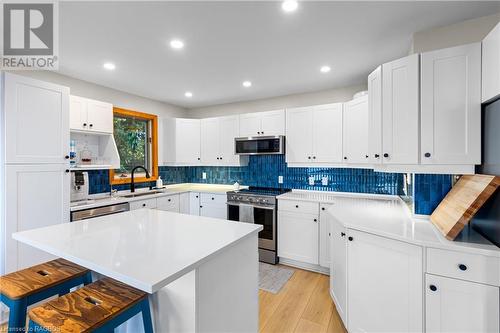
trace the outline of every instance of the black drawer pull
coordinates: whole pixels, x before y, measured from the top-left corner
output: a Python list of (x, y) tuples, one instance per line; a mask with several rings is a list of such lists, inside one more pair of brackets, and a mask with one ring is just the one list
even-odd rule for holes
[(431, 157), (431, 154), (427, 152), (423, 155), (427, 158)]
[(324, 211), (325, 209), (325, 207), (320, 208)]
[(351, 236), (349, 236), (348, 239), (349, 241), (353, 241), (353, 237)]
[(429, 287), (431, 291), (437, 291), (437, 287), (434, 285), (430, 285)]
[(315, 222), (317, 222), (317, 219), (312, 220)]
[(299, 205), (295, 205), (296, 208), (299, 208)]
[(171, 202), (171, 199), (168, 199), (168, 202)]
[(387, 157), (388, 159), (389, 155), (388, 153), (384, 153), (383, 155), (386, 159)]
[(144, 207), (146, 207), (146, 204), (144, 203), (141, 205)]
[(465, 271), (467, 270), (467, 266), (463, 264), (459, 264), (458, 267), (461, 271)]

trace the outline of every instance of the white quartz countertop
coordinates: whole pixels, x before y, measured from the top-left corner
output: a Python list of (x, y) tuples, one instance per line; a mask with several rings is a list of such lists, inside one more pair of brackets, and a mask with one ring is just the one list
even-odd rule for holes
[(439, 248), (493, 256), (500, 258), (500, 249), (470, 228), (465, 229), (454, 242), (447, 240), (431, 222), (428, 217), (414, 217), (402, 199), (397, 196), (389, 195), (369, 194), (338, 192), (330, 192), (296, 190), (277, 196), (278, 200), (288, 200), (318, 202), (333, 205), (327, 210), (330, 215), (344, 227), (427, 247)]
[(125, 283), (149, 293), (153, 293), (185, 274), (191, 271), (214, 256), (249, 236), (262, 230), (262, 226), (257, 225), (183, 214), (151, 209), (141, 209), (118, 214), (110, 215), (82, 221), (62, 224), (15, 233), (12, 238), (57, 256), (61, 257), (94, 271)]

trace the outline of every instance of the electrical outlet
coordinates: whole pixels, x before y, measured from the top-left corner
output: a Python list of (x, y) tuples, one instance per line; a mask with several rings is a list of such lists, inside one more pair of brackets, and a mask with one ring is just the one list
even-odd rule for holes
[(202, 172), (202, 179), (207, 179), (207, 175), (206, 172)]
[(316, 185), (315, 184), (315, 180), (313, 176), (310, 176), (308, 180), (309, 181), (309, 185), (312, 186)]
[(329, 177), (326, 176), (322, 177), (322, 178), (321, 182), (323, 186), (327, 186), (328, 184), (328, 178)]
[(283, 176), (278, 176), (278, 182), (279, 184), (283, 184)]

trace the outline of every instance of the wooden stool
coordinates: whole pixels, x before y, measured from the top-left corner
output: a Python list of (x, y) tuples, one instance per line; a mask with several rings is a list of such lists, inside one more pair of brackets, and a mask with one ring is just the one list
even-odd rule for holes
[(55, 295), (63, 295), (69, 293), (70, 289), (79, 285), (91, 283), (91, 271), (63, 259), (57, 259), (52, 261), (15, 272), (0, 277), (0, 285), (1, 301), (8, 306), (10, 310), (8, 332), (21, 332), (25, 331), (26, 325), (26, 314), (28, 306)]
[(142, 311), (144, 329), (145, 333), (152, 333), (153, 331), (148, 294), (125, 284), (109, 278), (104, 278), (82, 288), (36, 307), (29, 311), (29, 332), (70, 332), (74, 333), (81, 332), (111, 332), (120, 325)]

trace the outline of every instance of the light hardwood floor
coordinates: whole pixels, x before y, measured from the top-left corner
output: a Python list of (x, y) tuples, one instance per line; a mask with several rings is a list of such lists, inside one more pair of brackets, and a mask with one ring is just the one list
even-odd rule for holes
[(265, 291), (259, 290), (259, 300), (260, 304), (259, 315), (259, 329), (260, 333), (290, 333), (294, 332), (301, 333), (321, 333), (326, 332), (345, 333), (347, 332), (344, 327), (332, 301), (329, 292), (329, 276), (317, 273), (296, 269), (293, 275), (278, 294), (273, 294)]
[[(302, 270), (294, 268), (295, 272), (279, 293), (275, 294), (259, 290), (259, 300), (260, 304), (259, 315), (259, 333), (347, 333), (336, 310), (329, 294), (329, 277), (321, 274)], [(0, 332), (6, 332), (6, 326), (0, 324)]]

